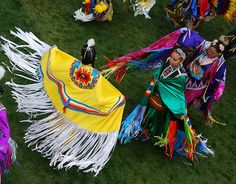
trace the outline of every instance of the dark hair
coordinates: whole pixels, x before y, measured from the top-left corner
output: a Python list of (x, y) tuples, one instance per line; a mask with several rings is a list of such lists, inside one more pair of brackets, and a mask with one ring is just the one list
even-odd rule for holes
[(2, 87), (0, 85), (0, 95), (2, 95), (4, 91)]
[(229, 59), (234, 58), (236, 55), (236, 48), (235, 50), (236, 46), (236, 29), (233, 30), (228, 33), (227, 33), (226, 37), (228, 38), (229, 42), (229, 43), (226, 47), (224, 53), (224, 57), (226, 60)]
[(86, 65), (87, 65), (91, 64), (93, 68), (94, 66), (94, 64), (96, 56), (96, 51), (94, 46), (88, 47), (87, 43), (86, 46), (85, 44), (81, 50), (82, 62), (82, 63)]

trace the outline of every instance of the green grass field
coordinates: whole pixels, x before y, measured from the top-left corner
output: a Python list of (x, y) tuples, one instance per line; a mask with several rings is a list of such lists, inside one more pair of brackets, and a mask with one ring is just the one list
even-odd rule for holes
[[(106, 165), (99, 175), (95, 177), (91, 174), (86, 174), (74, 168), (67, 171), (63, 170), (58, 170), (49, 166), (49, 161), (36, 152), (32, 152), (23, 141), (23, 137), (26, 129), (29, 125), (18, 121), (28, 118), (23, 114), (16, 112), (16, 103), (11, 97), (10, 88), (3, 83), (12, 78), (16, 81), (20, 81), (8, 72), (1, 81), (1, 85), (4, 85), (5, 93), (0, 99), (8, 109), (8, 116), (11, 128), (11, 137), (17, 141), (19, 147), (17, 155), (20, 166), (16, 166), (12, 168), (7, 176), (3, 176), (2, 181), (3, 184), (111, 184), (206, 184), (231, 184), (236, 183), (236, 158), (235, 154), (236, 128), (236, 115), (235, 111), (236, 105), (235, 91), (236, 81), (236, 61), (230, 60), (228, 64), (226, 89), (221, 101), (214, 106), (214, 117), (222, 122), (228, 124), (225, 126), (215, 125), (211, 128), (205, 126), (202, 116), (192, 108), (190, 114), (192, 118), (192, 122), (197, 132), (202, 134), (209, 139), (209, 144), (215, 149), (215, 156), (207, 158), (199, 158), (199, 162), (191, 166), (186, 164), (186, 160), (179, 157), (175, 160), (171, 160), (165, 156), (163, 150), (153, 146), (152, 142), (139, 142), (135, 141), (126, 145), (117, 144), (116, 148), (111, 159)], [(160, 0), (151, 11), (150, 15), (153, 19), (147, 21), (143, 16), (133, 17), (133, 12), (128, 2), (125, 3), (121, 0), (113, 0), (114, 10), (113, 22), (95, 22), (86, 23), (76, 22), (73, 17), (73, 12), (81, 6), (81, 1), (77, 0), (72, 0), (68, 1), (62, 0), (0, 0), (0, 34), (8, 38), (13, 39), (9, 31), (18, 27), (26, 31), (31, 31), (40, 39), (51, 45), (56, 45), (64, 51), (76, 57), (79, 57), (81, 46), (91, 37), (95, 38), (98, 57), (96, 67), (99, 68), (106, 62), (103, 57), (114, 58), (125, 54), (130, 51), (137, 50), (150, 44), (166, 34), (175, 30), (174, 26), (166, 20), (161, 6), (169, 1)], [(127, 75), (125, 79), (119, 86), (115, 84), (123, 93), (127, 99), (125, 114), (129, 111), (134, 104), (141, 98), (151, 78), (151, 73), (145, 73), (135, 72)], [(209, 41), (217, 37), (222, 33), (226, 33), (236, 27), (236, 25), (226, 23), (222, 17), (217, 17), (209, 23), (199, 33)], [(6, 56), (0, 51), (0, 61), (8, 62)]]

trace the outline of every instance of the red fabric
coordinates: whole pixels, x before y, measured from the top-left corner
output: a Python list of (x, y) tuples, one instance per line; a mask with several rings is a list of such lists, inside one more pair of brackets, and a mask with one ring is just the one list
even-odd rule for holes
[(206, 11), (207, 13), (210, 9), (210, 6), (208, 0), (200, 0), (200, 15), (201, 17), (205, 17)]
[(150, 97), (148, 102), (156, 109), (160, 111), (163, 110), (163, 107), (161, 102), (159, 98), (154, 94), (155, 95), (153, 95)]
[(178, 126), (178, 122), (176, 121), (171, 120), (169, 126), (167, 135), (169, 150), (169, 155), (171, 159), (172, 157), (172, 156), (174, 152), (174, 146), (176, 139), (177, 130)]
[(137, 60), (143, 57), (147, 54), (148, 54), (148, 50), (156, 50), (171, 47), (176, 43), (179, 37), (182, 33), (180, 29), (179, 29), (163, 37), (155, 42), (149, 46), (138, 51), (132, 52), (128, 54), (112, 60), (109, 60), (108, 63), (105, 64), (105, 67), (110, 67), (119, 65), (123, 65), (127, 63), (131, 60)]
[(89, 3), (84, 4), (85, 12), (86, 16), (87, 15), (90, 13), (91, 3), (92, 5), (92, 0), (90, 0)]

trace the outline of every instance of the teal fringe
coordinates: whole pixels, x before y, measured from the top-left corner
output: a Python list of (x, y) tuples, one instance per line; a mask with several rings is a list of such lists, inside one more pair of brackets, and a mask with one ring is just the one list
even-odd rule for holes
[(125, 144), (129, 142), (141, 132), (142, 130), (141, 124), (143, 120), (146, 109), (146, 106), (143, 106), (139, 104), (135, 106), (135, 107), (132, 111), (125, 119), (122, 123), (118, 138), (119, 138), (120, 142)]

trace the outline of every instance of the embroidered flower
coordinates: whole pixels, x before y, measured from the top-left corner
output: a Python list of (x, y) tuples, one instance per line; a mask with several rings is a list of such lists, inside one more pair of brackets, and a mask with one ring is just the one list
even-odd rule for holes
[(86, 85), (88, 85), (88, 83), (89, 83), (91, 79), (90, 74), (90, 72), (86, 70), (81, 67), (80, 67), (78, 71), (75, 72), (76, 80)]

